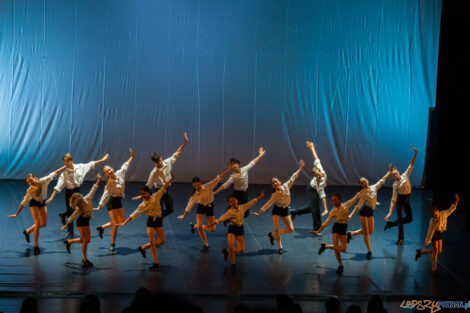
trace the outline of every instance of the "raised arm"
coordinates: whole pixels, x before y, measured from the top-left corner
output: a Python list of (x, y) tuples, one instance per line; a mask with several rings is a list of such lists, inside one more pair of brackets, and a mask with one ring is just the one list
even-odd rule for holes
[(365, 201), (364, 197), (361, 197), (360, 201), (358, 203), (353, 210), (349, 215), (348, 218), (351, 219), (355, 214), (362, 206)]
[(231, 175), (230, 178), (217, 189), (214, 193), (214, 195), (216, 195), (221, 191), (229, 187), (233, 182), (233, 178)]
[(253, 212), (252, 214), (256, 216), (259, 216), (270, 207), (274, 204), (275, 200), (274, 198), (274, 194), (272, 194), (270, 198), (261, 208), (258, 212)]
[(89, 192), (84, 198), (89, 199), (87, 200), (92, 201), (93, 198), (95, 194), (99, 187), (99, 185), (102, 179), (102, 175), (101, 174), (97, 174), (97, 180)]
[(393, 170), (393, 166), (391, 163), (389, 166), (389, 171), (375, 184), (376, 190), (380, 189), (382, 186), (386, 181), (390, 175)]
[(411, 167), (415, 167), (414, 166), (417, 156), (418, 150), (413, 146), (410, 147), (414, 150), (414, 154), (412, 159), (410, 163)]
[(130, 164), (131, 163), (135, 156), (135, 154), (133, 150), (131, 149), (133, 148), (129, 148), (130, 156), (130, 158), (126, 161)]
[(311, 151), (315, 160), (319, 159), (314, 146), (313, 142), (308, 141), (307, 140), (306, 145)]
[(300, 166), (298, 170), (295, 172), (293, 174), (290, 178), (286, 183), (289, 189), (290, 189), (293, 184), (297, 178), (299, 174), (304, 167), (305, 166), (305, 162), (302, 160), (299, 161)]
[(188, 141), (188, 137), (186, 132), (185, 131), (184, 136), (185, 140), (183, 144), (176, 150), (175, 154), (179, 155), (186, 145), (187, 145)]
[[(230, 172), (231, 168), (231, 166), (228, 166), (228, 167), (225, 171), (218, 175), (212, 180), (205, 184), (206, 188), (212, 190), (216, 187), (220, 180)], [(220, 187), (215, 193), (213, 194), (217, 194), (220, 190)]]
[(106, 161), (109, 157), (109, 154), (105, 154), (107, 155), (104, 155), (101, 159), (94, 161), (95, 165), (97, 165), (101, 163)]
[(460, 199), (458, 194), (456, 192), (455, 197), (455, 201), (451, 206), (449, 209), (445, 210), (442, 212), (441, 213), (446, 215), (447, 216), (451, 215), (456, 209)]
[(259, 149), (259, 153), (257, 157), (252, 160), (253, 163), (257, 163), (261, 157), (263, 157), (266, 152), (263, 147), (260, 147)]

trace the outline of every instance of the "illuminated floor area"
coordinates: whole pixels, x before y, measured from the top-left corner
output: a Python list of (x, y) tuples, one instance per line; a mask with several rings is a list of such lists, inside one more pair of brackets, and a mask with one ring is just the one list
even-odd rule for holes
[[(399, 312), (402, 298), (416, 296), (427, 296), (442, 299), (453, 298), (464, 290), (469, 290), (470, 270), (465, 255), (469, 235), (461, 231), (463, 224), (462, 211), (449, 218), (448, 230), (444, 235), (444, 248), (438, 264), (441, 276), (434, 280), (430, 274), (431, 264), (429, 256), (423, 256), (418, 262), (414, 261), (415, 250), (424, 240), (429, 219), (427, 211), (432, 197), (427, 191), (415, 190), (412, 196), (414, 222), (405, 226), (405, 247), (396, 247), (397, 228), (383, 231), (385, 213), (392, 191), (386, 187), (378, 193), (381, 204), (375, 211), (376, 230), (372, 237), (373, 259), (368, 261), (365, 256), (366, 251), (362, 238), (354, 237), (343, 256), (344, 272), (341, 277), (336, 274), (337, 263), (332, 251), (327, 251), (319, 257), (317, 252), (321, 241), (331, 242), (331, 226), (324, 230), (322, 238), (313, 238), (308, 232), (313, 224), (309, 215), (298, 216), (294, 221), (295, 233), (283, 236), (284, 254), (278, 256), (276, 246), (271, 246), (266, 235), (273, 227), (270, 211), (260, 217), (250, 216), (245, 223), (246, 253), (237, 257), (237, 267), (234, 271), (224, 260), (220, 250), (226, 246), (226, 229), (220, 224), (215, 233), (207, 234), (211, 247), (208, 254), (200, 254), (202, 244), (197, 234), (190, 234), (188, 223), (195, 221), (195, 210), (182, 222), (176, 218), (184, 208), (190, 192), (190, 184), (175, 184), (171, 190), (175, 203), (175, 212), (164, 220), (166, 243), (158, 251), (161, 269), (155, 273), (146, 269), (152, 263), (150, 253), (145, 260), (135, 248), (147, 242), (144, 216), (119, 230), (116, 253), (109, 253), (110, 233), (106, 232), (102, 240), (92, 229), (92, 241), (89, 247), (89, 257), (95, 267), (83, 272), (80, 267), (81, 253), (79, 244), (72, 247), (72, 254), (67, 253), (62, 242), (65, 235), (61, 230), (57, 212), (62, 210), (64, 200), (61, 193), (48, 208), (49, 218), (47, 227), (42, 229), (40, 239), (41, 255), (33, 256), (31, 243), (27, 245), (21, 232), (33, 223), (28, 207), (14, 220), (5, 217), (15, 211), (27, 187), (23, 181), (0, 181), (0, 195), (2, 199), (0, 226), (0, 311), (17, 313), (23, 296), (34, 295), (40, 298), (39, 305), (51, 312), (74, 311), (83, 295), (90, 292), (102, 294), (103, 312), (119, 312), (129, 303), (135, 290), (142, 285), (155, 292), (165, 290), (188, 295), (191, 300), (201, 305), (206, 312), (231, 312), (234, 304), (243, 301), (257, 305), (274, 305), (274, 296), (280, 293), (290, 293), (307, 312), (322, 308), (325, 297), (334, 294), (344, 299), (343, 309), (347, 303), (358, 303), (364, 307), (370, 294), (381, 294), (386, 299), (388, 312)], [(127, 215), (139, 204), (129, 199), (137, 193), (140, 184), (129, 183), (126, 187), (128, 198), (123, 202)], [(303, 186), (294, 186), (292, 208), (301, 207), (307, 201)], [(216, 217), (224, 213), (226, 194), (219, 194), (215, 203)], [(327, 194), (340, 191), (346, 201), (358, 188), (339, 188), (329, 187)], [(106, 210), (101, 210), (91, 222), (92, 228), (107, 221), (109, 217)], [(360, 227), (359, 216), (355, 216), (349, 225), (349, 231)], [(251, 192), (252, 197), (263, 187), (269, 192), (269, 186), (253, 186)], [(87, 191), (91, 184), (86, 182), (82, 190)]]

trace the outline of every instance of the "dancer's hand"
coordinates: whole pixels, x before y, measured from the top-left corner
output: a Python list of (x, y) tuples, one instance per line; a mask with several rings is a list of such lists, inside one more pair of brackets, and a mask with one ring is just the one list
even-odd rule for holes
[(93, 208), (92, 211), (96, 211), (95, 212), (100, 210), (100, 209), (98, 206), (97, 208)]
[(129, 151), (132, 158), (136, 157), (135, 156), (135, 154), (133, 150), (131, 149), (133, 148), (129, 148)]
[(415, 147), (411, 145), (411, 147), (416, 153), (418, 151)]
[(60, 228), (61, 230), (65, 230), (68, 226), (68, 223), (67, 223), (61, 227)]
[(189, 142), (188, 141), (188, 137), (186, 132), (184, 132), (185, 143)]
[(353, 216), (351, 214), (349, 215), (348, 216), (348, 220), (352, 219)]
[(322, 217), (327, 215), (328, 214), (328, 210), (324, 210), (321, 215)]
[(455, 197), (455, 201), (458, 202), (459, 202), (460, 198), (458, 194), (456, 192)]
[(306, 163), (302, 160), (299, 161), (300, 167), (300, 168), (304, 168), (305, 164)]
[(109, 157), (109, 154), (107, 154), (104, 156), (103, 157), (101, 160), (102, 162), (106, 161)]
[(310, 232), (316, 235), (318, 235), (320, 231), (316, 230)]
[(51, 201), (52, 203), (53, 197), (51, 197), (45, 201), (45, 204), (49, 204)]
[(391, 215), (391, 213), (389, 213), (385, 216), (384, 221), (388, 221)]
[(97, 176), (97, 183), (99, 183), (102, 179), (102, 175), (98, 173)]
[(263, 156), (266, 152), (264, 148), (262, 147), (260, 147), (259, 150), (259, 156)]
[(394, 168), (393, 169), (393, 164), (389, 164), (389, 172), (391, 173), (392, 172)]
[(307, 141), (306, 144), (307, 147), (311, 149), (315, 146), (314, 145), (313, 142), (309, 141)]
[(259, 212), (252, 212), (252, 214), (256, 216), (260, 216), (261, 213)]
[(13, 214), (11, 215), (6, 216), (9, 218), (17, 217), (17, 214)]
[(132, 200), (137, 200), (141, 198), (140, 194), (139, 196), (136, 196), (132, 197)]
[(177, 218), (180, 220), (183, 220), (185, 217), (185, 215), (183, 214), (181, 216), (180, 214)]

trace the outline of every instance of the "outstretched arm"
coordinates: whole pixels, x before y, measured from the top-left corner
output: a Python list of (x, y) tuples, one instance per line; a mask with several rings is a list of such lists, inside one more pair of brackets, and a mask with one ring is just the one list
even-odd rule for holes
[(393, 211), (396, 201), (398, 193), (398, 188), (395, 184), (393, 187), (392, 195), (392, 199), (390, 203), (390, 206), (388, 214), (385, 216), (384, 220), (387, 221), (390, 217)]
[(106, 161), (109, 157), (109, 154), (105, 154), (107, 155), (104, 155), (101, 159), (94, 161), (95, 165), (97, 165), (101, 163)]
[(327, 203), (326, 199), (324, 196), (321, 200), (324, 208), (324, 210), (321, 215), (322, 217), (328, 214)]
[(24, 207), (23, 203), (22, 205), (21, 203), (15, 214), (9, 215), (7, 216), (10, 218), (15, 217), (19, 216), (18, 215)]
[(314, 159), (317, 160), (318, 158), (318, 156), (315, 149), (313, 142), (308, 141), (307, 140), (306, 145), (312, 152)]
[(184, 136), (185, 140), (183, 144), (177, 149), (175, 153), (176, 153), (178, 156), (187, 144), (188, 142), (188, 137), (186, 132), (185, 131)]
[(131, 163), (135, 156), (135, 154), (133, 150), (131, 149), (133, 148), (129, 148), (130, 156), (130, 158), (126, 161), (130, 164)]
[[(206, 183), (205, 186), (211, 190), (212, 190), (216, 187), (220, 180), (230, 172), (231, 168), (230, 164), (227, 169), (225, 171), (218, 175), (212, 180)], [(214, 196), (215, 195), (223, 188), (222, 186), (218, 188), (216, 192), (214, 192)]]
[(259, 153), (257, 157), (252, 160), (252, 162), (257, 163), (261, 157), (263, 157), (266, 152), (263, 147), (260, 147), (259, 149)]
[(411, 166), (413, 167), (415, 163), (418, 151), (414, 146), (412, 146), (410, 147), (414, 150), (414, 154), (412, 159), (410, 163)]
[(299, 163), (300, 164), (299, 169), (295, 172), (293, 174), (290, 178), (289, 181), (286, 182), (288, 186), (289, 190), (297, 178), (299, 174), (304, 167), (305, 166), (305, 162), (302, 160), (300, 160)]
[(326, 227), (327, 227), (333, 218), (333, 211), (330, 211), (330, 213), (328, 217), (320, 227), (319, 229), (315, 231), (315, 230), (311, 232), (316, 235), (317, 235)]

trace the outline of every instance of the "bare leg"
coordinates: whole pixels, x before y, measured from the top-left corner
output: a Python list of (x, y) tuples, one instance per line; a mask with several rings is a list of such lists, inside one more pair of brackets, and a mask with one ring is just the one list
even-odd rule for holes
[(230, 258), (231, 264), (235, 264), (235, 247), (234, 249), (235, 242), (235, 238), (234, 234), (230, 233), (229, 233), (227, 238), (228, 240), (228, 246), (229, 244), (228, 253)]
[(156, 245), (161, 245), (165, 243), (165, 232), (163, 227), (159, 227), (157, 228), (156, 229), (156, 234), (157, 236)]
[(32, 228), (33, 229), (34, 241), (34, 247), (38, 247), (39, 231), (40, 227), (39, 208), (35, 207), (30, 207), (30, 210), (35, 223), (30, 229)]
[(244, 237), (242, 236), (237, 236), (235, 237), (236, 243), (236, 248), (234, 250), (235, 253), (243, 253), (245, 249)]
[(279, 224), (279, 215), (274, 215), (272, 216), (273, 220), (274, 232), (273, 234), (275, 238), (278, 245), (279, 249), (282, 249), (281, 234), (280, 235)]
[(196, 219), (197, 223), (195, 226), (195, 228), (197, 228), (199, 234), (202, 241), (205, 246), (208, 246), (207, 238), (204, 230), (202, 226), (203, 226), (204, 218), (204, 214), (197, 213), (196, 215)]
[(152, 227), (147, 227), (147, 232), (150, 243), (150, 248), (155, 265), (156, 264), (158, 264), (157, 252), (155, 234), (155, 229)]
[(284, 223), (286, 226), (285, 228), (280, 231), (280, 235), (289, 234), (287, 233), (292, 233), (294, 230), (293, 224), (290, 216), (283, 216), (282, 218)]

